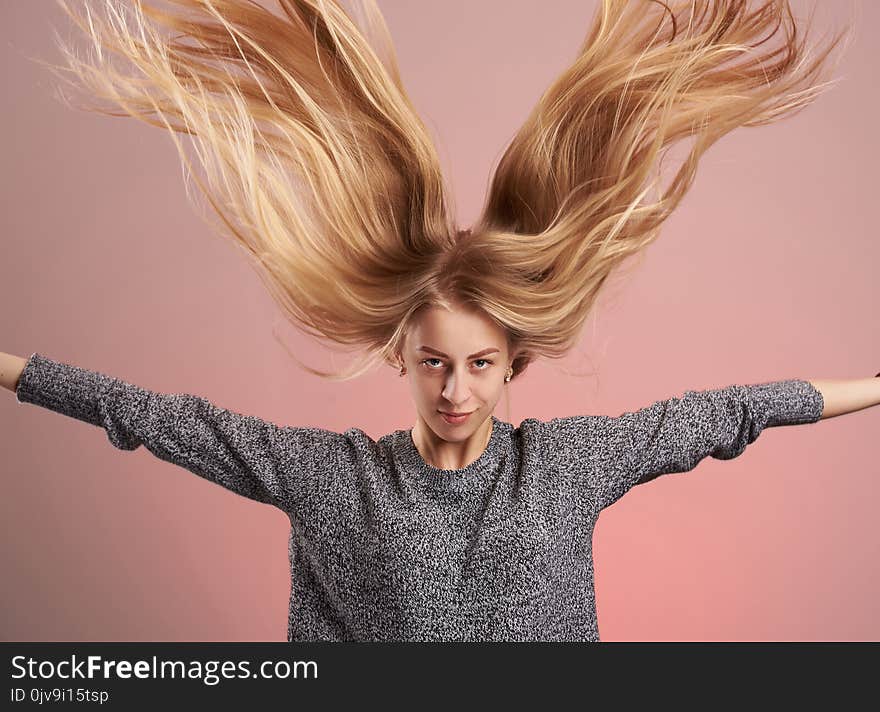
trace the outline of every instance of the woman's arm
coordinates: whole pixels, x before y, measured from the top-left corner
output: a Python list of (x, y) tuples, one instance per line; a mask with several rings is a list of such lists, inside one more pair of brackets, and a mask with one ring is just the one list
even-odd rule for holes
[(821, 418), (828, 418), (860, 410), (880, 404), (880, 378), (876, 377), (870, 378), (839, 380), (810, 380), (811, 384), (822, 393), (824, 400), (824, 407)]
[(18, 381), (15, 394), (20, 403), (31, 403), (105, 429), (111, 445), (123, 450), (134, 450), (142, 445), (158, 458), (182, 467), (244, 497), (275, 506), (290, 515), (303, 509), (303, 503), (314, 491), (327, 488), (326, 479), (332, 477), (340, 461), (350, 449), (345, 435), (318, 428), (280, 426), (253, 416), (243, 415), (219, 407), (207, 400), (190, 394), (168, 394), (151, 391), (101, 373), (49, 359), (35, 352), (27, 361)]
[(548, 425), (553, 444), (551, 449), (567, 458), (589, 492), (594, 495), (601, 509), (613, 504), (635, 485), (650, 481), (663, 474), (692, 471), (706, 457), (727, 461), (738, 456), (767, 428), (812, 423), (819, 420), (824, 409), (823, 394), (809, 382), (799, 378), (758, 384), (732, 385), (724, 388), (686, 391), (683, 395), (657, 401), (646, 407), (616, 416), (596, 415), (554, 419)]
[(610, 506), (635, 485), (650, 481), (663, 474), (691, 471), (706, 457), (727, 460), (737, 457), (768, 427), (805, 424), (880, 404), (880, 377), (849, 380), (806, 380), (796, 379), (699, 391), (688, 391), (682, 396), (662, 400), (642, 409), (617, 416), (578, 416), (550, 421), (550, 435), (556, 440), (552, 449), (565, 454), (586, 473), (588, 486), (597, 494), (600, 507)]
[(0, 352), (0, 386), (14, 392), (20, 376), (28, 359), (26, 359), (10, 354)]

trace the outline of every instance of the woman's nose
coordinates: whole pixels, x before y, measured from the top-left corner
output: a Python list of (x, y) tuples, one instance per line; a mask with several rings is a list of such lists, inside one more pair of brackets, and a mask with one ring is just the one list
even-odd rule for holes
[(470, 391), (466, 375), (452, 372), (447, 379), (443, 393), (444, 398), (456, 405), (460, 405), (467, 401)]

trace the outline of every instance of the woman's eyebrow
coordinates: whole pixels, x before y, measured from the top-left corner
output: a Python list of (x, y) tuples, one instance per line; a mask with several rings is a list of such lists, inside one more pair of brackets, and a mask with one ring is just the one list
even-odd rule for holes
[[(417, 350), (434, 354), (442, 357), (449, 358), (448, 355), (438, 350), (422, 345)], [(499, 351), (499, 348), (487, 348), (487, 349), (474, 353), (467, 357), (469, 359), (478, 357)]]

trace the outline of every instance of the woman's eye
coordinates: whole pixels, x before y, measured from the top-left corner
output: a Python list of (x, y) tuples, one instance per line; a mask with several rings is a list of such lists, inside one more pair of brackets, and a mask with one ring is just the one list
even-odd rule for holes
[[(475, 359), (474, 362), (475, 364), (480, 363), (484, 363), (488, 365), (483, 367), (478, 367), (477, 371), (478, 370), (487, 370), (488, 366), (494, 363), (490, 360), (486, 359)], [(430, 358), (422, 361), (423, 364), (428, 364), (432, 370), (438, 370), (432, 366), (430, 366), (430, 362), (440, 362), (440, 359), (436, 358)]]

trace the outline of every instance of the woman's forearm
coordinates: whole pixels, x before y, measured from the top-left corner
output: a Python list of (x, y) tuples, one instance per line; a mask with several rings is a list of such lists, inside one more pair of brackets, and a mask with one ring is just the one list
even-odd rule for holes
[(27, 359), (6, 353), (0, 352), (0, 385), (14, 392), (16, 388), (19, 378), (27, 362)]
[(824, 401), (824, 408), (821, 418), (824, 419), (860, 410), (880, 404), (880, 377), (867, 377), (869, 378), (838, 380), (812, 380), (808, 381), (822, 394)]

